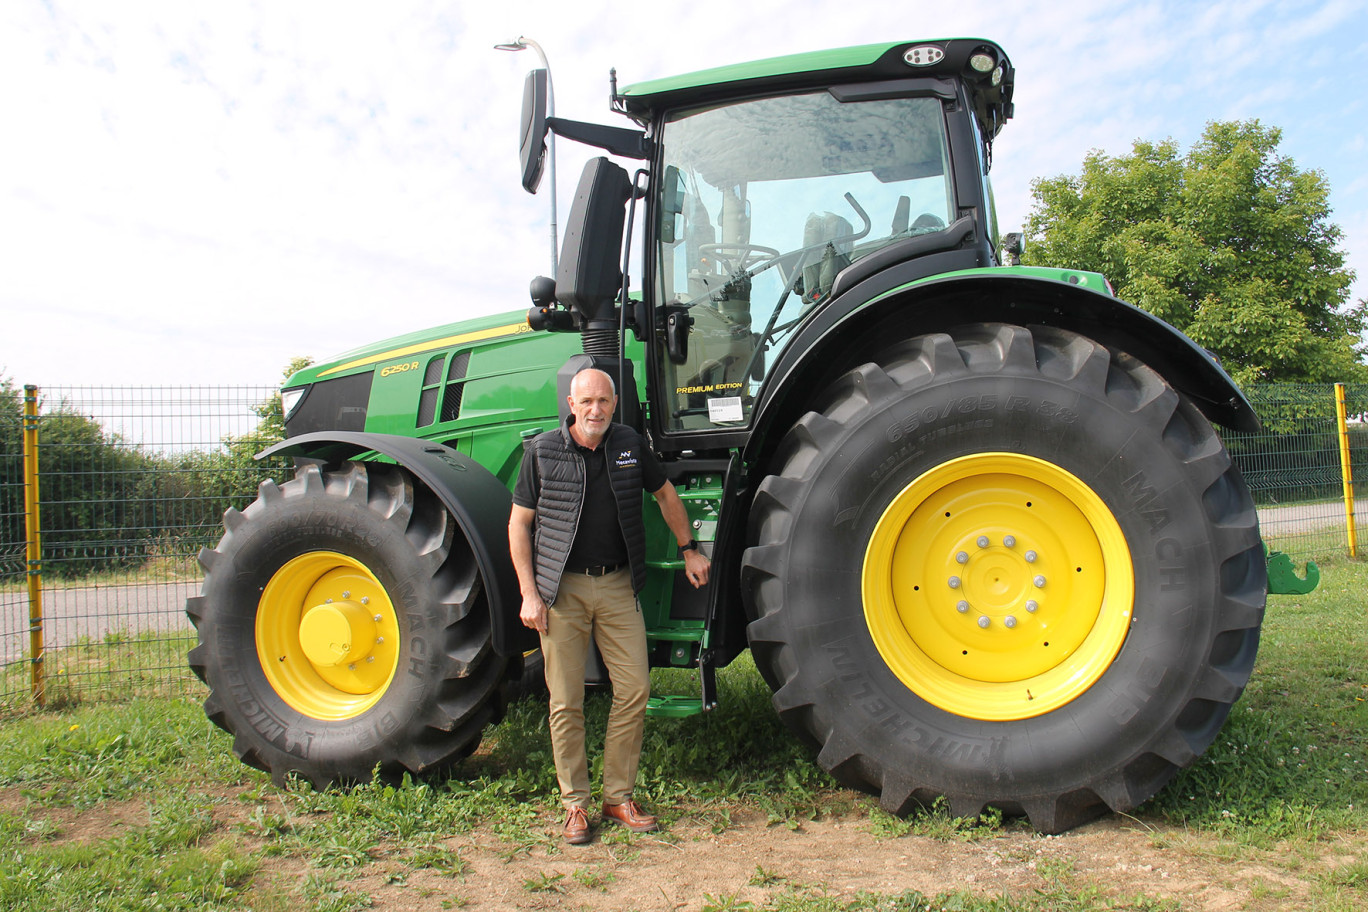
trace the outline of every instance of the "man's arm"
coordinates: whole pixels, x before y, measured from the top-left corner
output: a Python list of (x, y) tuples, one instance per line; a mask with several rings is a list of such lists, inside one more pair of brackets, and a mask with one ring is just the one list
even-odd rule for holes
[(547, 609), (537, 589), (533, 557), (533, 529), (535, 514), (533, 509), (515, 504), (511, 508), (509, 527), (509, 542), (510, 552), (523, 598), (520, 616), (522, 624), (541, 633), (547, 632)]
[[(679, 545), (687, 544), (693, 537), (686, 509), (672, 484), (667, 481), (662, 487), (652, 493), (655, 498), (667, 525), (675, 536)], [(707, 583), (710, 567), (710, 560), (697, 549), (683, 552), (686, 577), (695, 588), (699, 588)]]

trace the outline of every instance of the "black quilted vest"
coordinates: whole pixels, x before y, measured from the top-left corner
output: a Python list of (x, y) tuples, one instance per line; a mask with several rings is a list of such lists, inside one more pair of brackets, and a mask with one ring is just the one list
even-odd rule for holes
[[(539, 491), (535, 512), (534, 563), (538, 591), (548, 606), (553, 604), (578, 526), (585, 493), (585, 463), (570, 435), (568, 423), (558, 429), (537, 435), (527, 445), (524, 458), (535, 460)], [(645, 532), (642, 512), (643, 486), (640, 457), (646, 445), (636, 430), (613, 422), (600, 446), (606, 448), (608, 473), (629, 558), (634, 591), (639, 593), (645, 584)]]

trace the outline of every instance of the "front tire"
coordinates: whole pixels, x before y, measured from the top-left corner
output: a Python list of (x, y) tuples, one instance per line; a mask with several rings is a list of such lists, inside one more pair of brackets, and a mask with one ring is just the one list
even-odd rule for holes
[(205, 575), (202, 594), (187, 601), (187, 612), (198, 630), (199, 643), (190, 653), (191, 668), (210, 688), (204, 707), (209, 718), (234, 737), (234, 751), (245, 763), (269, 772), (278, 783), (295, 773), (322, 787), (334, 782), (365, 781), (377, 770), (386, 776), (440, 770), (476, 749), (484, 728), (502, 716), (505, 663), (490, 646), (489, 606), (472, 551), (439, 499), (398, 466), (349, 462), (336, 471), (306, 464), (284, 485), (264, 481), (252, 505), (225, 513), (226, 533), (216, 549), (200, 552)]
[(956, 815), (975, 816), (989, 803), (1008, 813), (1026, 813), (1041, 832), (1061, 832), (1110, 809), (1122, 812), (1139, 805), (1210, 745), (1252, 671), (1264, 605), (1264, 567), (1253, 500), (1207, 420), (1144, 364), (1072, 333), (1041, 327), (980, 325), (914, 339), (846, 375), (789, 432), (755, 498), (743, 570), (752, 649), (784, 721), (819, 747), (819, 763), (844, 782), (880, 795), (883, 808), (899, 814), (944, 795)]

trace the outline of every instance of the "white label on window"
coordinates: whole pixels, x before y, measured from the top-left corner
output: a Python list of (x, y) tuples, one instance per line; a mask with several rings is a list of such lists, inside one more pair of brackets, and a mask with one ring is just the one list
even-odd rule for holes
[(709, 419), (712, 423), (733, 422), (743, 421), (742, 401), (740, 397), (727, 397), (725, 398), (712, 398), (708, 400), (709, 414)]

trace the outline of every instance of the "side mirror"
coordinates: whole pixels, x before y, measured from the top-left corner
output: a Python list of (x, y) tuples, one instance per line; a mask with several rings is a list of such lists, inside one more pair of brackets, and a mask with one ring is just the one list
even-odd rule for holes
[(528, 73), (525, 82), (520, 131), (520, 158), (522, 174), (522, 185), (527, 192), (535, 194), (540, 183), (546, 156), (546, 136), (547, 132), (546, 115), (548, 96), (548, 79), (547, 70), (538, 68)]
[(632, 197), (633, 187), (627, 171), (605, 157), (596, 157), (585, 163), (566, 224), (555, 284), (555, 295), (560, 304), (577, 314), (586, 330), (616, 328), (615, 304), (625, 281), (621, 270), (626, 202)]
[(1002, 266), (1020, 266), (1021, 258), (1025, 244), (1023, 233), (1012, 232), (1002, 236), (999, 251), (999, 261)]

